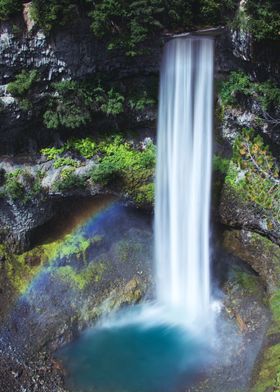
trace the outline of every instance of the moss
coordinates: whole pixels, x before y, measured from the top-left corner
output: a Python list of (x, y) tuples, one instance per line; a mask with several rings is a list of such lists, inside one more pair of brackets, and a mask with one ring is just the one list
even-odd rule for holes
[(89, 284), (96, 283), (100, 282), (106, 269), (104, 262), (91, 262), (86, 268), (79, 271), (76, 271), (73, 267), (69, 266), (62, 266), (55, 270), (55, 276), (70, 285), (73, 289), (84, 290)]
[(234, 279), (237, 284), (250, 295), (253, 295), (258, 293), (259, 286), (258, 284), (257, 277), (247, 272), (241, 270), (238, 270), (234, 271)]
[(141, 252), (142, 247), (141, 244), (133, 241), (124, 239), (124, 240), (119, 241), (116, 245), (114, 249), (114, 255), (122, 262), (136, 261), (137, 258)]
[(258, 377), (257, 382), (250, 392), (265, 392), (268, 388), (279, 387), (280, 360), (280, 343), (267, 348), (264, 352), (262, 364)]
[(268, 331), (268, 336), (274, 335), (275, 334), (279, 334), (280, 330), (280, 289), (274, 292), (271, 296), (269, 300), (269, 304), (272, 314), (272, 322), (270, 327)]
[[(94, 237), (92, 241), (88, 240), (80, 233), (68, 234), (61, 240), (39, 246), (20, 255), (10, 255), (4, 245), (0, 245), (0, 255), (5, 259), (5, 268), (7, 277), (16, 292), (23, 293), (29, 285), (31, 280), (36, 276), (43, 266), (49, 263), (51, 268), (52, 263), (56, 260), (66, 258), (70, 260), (73, 256), (84, 259), (86, 250), (89, 248), (92, 242), (94, 243), (100, 239)], [(86, 271), (88, 276), (94, 272), (96, 274), (95, 280), (100, 276), (101, 266), (95, 270), (96, 267), (92, 267)], [(73, 279), (76, 278), (77, 282), (81, 278), (78, 273)], [(85, 276), (82, 274), (82, 279), (85, 280)], [(66, 272), (71, 273), (69, 272), (66, 268)], [(81, 286), (81, 280), (79, 284)]]
[(236, 256), (245, 261), (258, 273), (266, 284), (270, 292), (272, 294), (279, 285), (280, 279), (280, 247), (265, 237), (259, 234), (243, 230), (232, 230), (224, 232), (224, 247)]
[(0, 245), (0, 253), (3, 258), (5, 262), (4, 267), (6, 276), (14, 290), (18, 293), (24, 293), (27, 288), (30, 281), (36, 275), (40, 268), (41, 264), (41, 257), (37, 251), (31, 252), (26, 253), (25, 255), (17, 256), (9, 254), (9, 253), (4, 245)]

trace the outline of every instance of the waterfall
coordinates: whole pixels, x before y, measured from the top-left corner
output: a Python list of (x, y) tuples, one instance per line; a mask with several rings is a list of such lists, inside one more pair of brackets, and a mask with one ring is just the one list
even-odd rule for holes
[(189, 38), (175, 38), (166, 44), (163, 57), (160, 81), (160, 99), (158, 129), (158, 148), (156, 182), (155, 233), (155, 246), (157, 293), (157, 300), (172, 311), (177, 310), (188, 323), (207, 322), (209, 315), (210, 293), (209, 221), (210, 199), (211, 167), (213, 93), (213, 71), (214, 41), (211, 37), (193, 36)]

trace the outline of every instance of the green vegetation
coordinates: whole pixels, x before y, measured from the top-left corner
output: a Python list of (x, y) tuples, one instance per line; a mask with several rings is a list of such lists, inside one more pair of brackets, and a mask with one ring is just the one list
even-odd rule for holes
[(56, 158), (53, 164), (54, 168), (59, 168), (65, 166), (79, 167), (79, 163), (78, 161), (73, 159), (69, 157), (61, 158)]
[(14, 171), (5, 175), (5, 179), (4, 192), (6, 194), (12, 199), (14, 200), (19, 199), (23, 199), (25, 195), (25, 191), (24, 186), (20, 181), (20, 177), (23, 173), (22, 169), (18, 169)]
[(73, 21), (79, 14), (79, 5), (86, 2), (85, 0), (80, 1), (76, 0), (61, 0), (58, 2), (55, 0), (43, 1), (45, 0), (32, 0), (32, 16), (39, 26), (45, 30), (45, 32), (49, 32), (57, 26), (60, 25), (64, 25)]
[(32, 15), (35, 20), (47, 33), (59, 25), (64, 25), (81, 15), (88, 14), (91, 19), (91, 29), (95, 36), (99, 38), (106, 39), (108, 45), (108, 49), (123, 49), (126, 54), (130, 56), (143, 53), (143, 49), (142, 44), (152, 38), (157, 34), (164, 31), (177, 32), (203, 27), (216, 25), (225, 24), (229, 16), (232, 16), (238, 3), (234, 0), (191, 0), (187, 1), (181, 0), (170, 1), (162, 0), (140, 0), (136, 1), (120, 0), (98, 0), (93, 2), (89, 0), (76, 1), (72, 0), (63, 0), (59, 2), (52, 0), (46, 2), (42, 0), (34, 0), (32, 3)]
[(48, 108), (44, 115), (44, 123), (47, 128), (55, 128), (63, 127), (73, 129), (83, 126), (90, 122), (94, 113), (102, 113), (108, 116), (115, 116), (123, 112), (124, 108), (124, 98), (119, 92), (112, 88), (106, 90), (90, 81), (82, 82), (68, 80), (52, 84), (52, 86), (55, 91), (48, 104)]
[(82, 176), (77, 175), (75, 172), (75, 168), (73, 167), (65, 167), (61, 172), (60, 177), (55, 183), (53, 188), (57, 191), (63, 191), (77, 189), (82, 189), (85, 187), (85, 183), (86, 179)]
[(235, 142), (233, 150), (233, 157), (229, 165), (225, 181), (228, 185), (235, 189), (239, 195), (247, 201), (255, 203), (263, 208), (272, 210), (275, 215), (275, 219), (280, 219), (280, 187), (279, 168), (277, 162), (269, 151), (268, 147), (264, 145), (263, 139), (259, 136), (255, 136), (253, 130), (249, 129), (244, 129)]
[(51, 256), (54, 258), (59, 258), (61, 259), (65, 257), (69, 257), (75, 255), (80, 256), (78, 255), (82, 255), (84, 256), (85, 251), (89, 248), (90, 244), (90, 241), (84, 237), (81, 233), (76, 233), (76, 232), (73, 234), (69, 234), (64, 237), (63, 240), (55, 244), (56, 249), (53, 255)]
[(71, 139), (65, 144), (62, 147), (58, 148), (55, 147), (45, 148), (41, 150), (41, 154), (47, 157), (48, 160), (56, 160), (61, 159), (61, 155), (67, 152), (76, 153), (85, 158), (88, 159), (92, 158), (97, 152), (96, 144), (91, 138), (87, 137), (82, 139)]
[(5, 175), (5, 182), (1, 192), (2, 196), (6, 196), (14, 200), (20, 200), (25, 203), (31, 200), (35, 196), (41, 193), (41, 184), (42, 174), (39, 170), (34, 177), (24, 169), (17, 169)]
[(242, 104), (241, 97), (248, 99), (254, 97), (260, 104), (264, 112), (265, 111), (272, 110), (280, 106), (280, 88), (276, 86), (271, 81), (267, 81), (262, 83), (253, 82), (248, 75), (242, 72), (232, 72), (228, 80), (222, 83), (220, 91), (220, 96), (223, 107), (230, 106), (238, 106)]
[(41, 150), (42, 155), (46, 156), (48, 160), (52, 160), (56, 158), (61, 154), (64, 152), (64, 148), (58, 148), (53, 147), (49, 148), (45, 148)]
[[(155, 147), (152, 142), (144, 148), (140, 150), (136, 149), (130, 144), (124, 141), (120, 135), (114, 137), (106, 138), (97, 143), (90, 138), (80, 139), (72, 139), (59, 148), (54, 147), (42, 149), (41, 153), (49, 159), (53, 161), (54, 168), (64, 167), (59, 178), (54, 185), (55, 191), (63, 191), (78, 188), (80, 189), (86, 186), (86, 182), (90, 177), (93, 182), (106, 187), (113, 185), (116, 189), (120, 188), (126, 193), (135, 200), (138, 205), (143, 205), (152, 204), (154, 199), (154, 184), (153, 180), (155, 164)], [(94, 158), (96, 165), (89, 175), (82, 176), (75, 173), (75, 169), (82, 164), (81, 157), (88, 158)], [(66, 154), (74, 154), (77, 159), (73, 159)]]
[[(280, 372), (280, 343), (272, 346), (265, 349), (261, 368), (259, 372), (258, 379), (256, 385), (249, 392), (263, 392), (270, 389), (272, 387), (275, 391), (280, 386), (278, 377)], [(277, 388), (275, 390), (273, 387)]]
[(7, 87), (7, 91), (14, 96), (18, 98), (19, 106), (23, 111), (29, 111), (32, 107), (32, 101), (30, 98), (31, 92), (39, 78), (39, 74), (37, 70), (31, 70), (29, 71), (23, 70), (20, 74), (16, 75), (15, 80), (9, 83)]
[(84, 290), (89, 284), (96, 283), (101, 281), (106, 268), (105, 264), (102, 262), (92, 262), (85, 268), (81, 270), (77, 271), (73, 267), (69, 266), (62, 266), (55, 270), (55, 276), (61, 280), (71, 285), (73, 289)]
[(92, 158), (95, 155), (96, 151), (96, 144), (91, 138), (87, 137), (88, 138), (80, 139), (74, 139), (70, 140), (67, 144), (67, 149), (75, 151), (85, 158), (88, 159)]
[(245, 6), (245, 11), (246, 15), (248, 15), (246, 28), (253, 34), (253, 37), (257, 40), (270, 39), (275, 40), (279, 40), (280, 34), (280, 4), (278, 0), (247, 0)]
[(242, 133), (236, 138), (233, 148), (233, 155), (231, 160), (223, 158), (217, 155), (213, 158), (213, 169), (225, 175), (225, 183), (235, 190), (238, 195), (248, 202), (252, 202), (265, 209), (272, 210), (275, 219), (280, 219), (280, 182), (279, 167), (277, 162), (270, 152), (268, 146), (265, 145), (261, 136), (255, 135), (253, 129), (243, 129)]
[(27, 96), (26, 95), (30, 89), (34, 86), (34, 83), (39, 80), (38, 79), (39, 75), (37, 70), (33, 70), (29, 71), (23, 70), (20, 74), (16, 75), (15, 80), (15, 81), (9, 83), (7, 89), (8, 92), (14, 96), (19, 97)]
[(224, 175), (226, 175), (228, 172), (230, 160), (222, 157), (218, 155), (214, 155), (213, 160), (213, 167), (214, 171), (217, 171)]
[(259, 287), (258, 282), (258, 278), (250, 273), (244, 271), (238, 268), (234, 271), (234, 279), (237, 284), (250, 295), (255, 295), (258, 293)]
[(91, 107), (93, 104), (93, 99), (86, 88), (79, 86), (78, 82), (72, 81), (65, 81), (53, 84), (53, 87), (57, 93), (50, 99), (48, 110), (44, 113), (44, 123), (47, 128), (53, 128), (64, 127), (72, 129), (77, 128), (89, 122), (91, 118)]
[(196, 28), (202, 26), (217, 25), (225, 22), (226, 18), (235, 8), (235, 2), (230, 0), (219, 1), (205, 0), (195, 1), (191, 0), (187, 2), (182, 0), (171, 1), (157, 0), (142, 0), (133, 2), (116, 0), (102, 0), (95, 3), (95, 7), (90, 13), (92, 20), (91, 29), (97, 37), (107, 37), (108, 41), (108, 49), (123, 48), (127, 55), (133, 56), (142, 53), (141, 44), (160, 32), (164, 30), (177, 31), (184, 31)]
[(151, 143), (144, 149), (140, 151), (133, 149), (132, 146), (125, 142), (119, 137), (115, 137), (111, 143), (100, 143), (99, 147), (101, 155), (99, 159), (99, 163), (97, 167), (93, 169), (91, 176), (92, 180), (105, 186), (116, 182), (131, 196), (140, 203), (150, 203), (153, 199), (153, 184), (152, 186), (155, 163), (155, 146)]
[(0, 21), (2, 20), (6, 20), (11, 16), (19, 12), (22, 8), (22, 1), (20, 0), (0, 0)]

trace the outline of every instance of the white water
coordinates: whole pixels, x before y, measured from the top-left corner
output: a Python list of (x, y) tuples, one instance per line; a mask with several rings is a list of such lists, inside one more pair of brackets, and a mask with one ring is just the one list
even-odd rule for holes
[(168, 307), (171, 311), (178, 310), (188, 324), (208, 323), (210, 304), (209, 218), (210, 202), (212, 126), (213, 98), (213, 66), (214, 40), (209, 37), (174, 38), (167, 43), (163, 57), (160, 86), (160, 102), (158, 128), (158, 149), (156, 183), (155, 234), (155, 243), (157, 283), (157, 299), (163, 305)]

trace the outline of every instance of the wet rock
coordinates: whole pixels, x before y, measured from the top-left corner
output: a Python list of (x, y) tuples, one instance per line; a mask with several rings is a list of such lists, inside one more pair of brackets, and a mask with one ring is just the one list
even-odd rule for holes
[(226, 231), (224, 235), (224, 245), (226, 249), (246, 262), (260, 275), (271, 293), (279, 286), (280, 278), (280, 247), (268, 239), (259, 234), (244, 230), (233, 230), (229, 231)]

